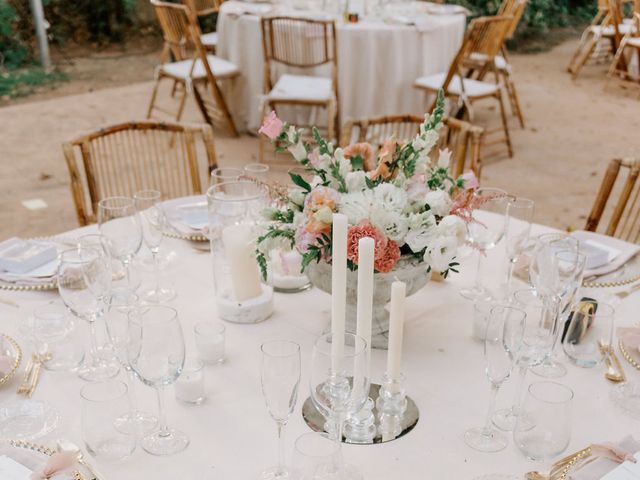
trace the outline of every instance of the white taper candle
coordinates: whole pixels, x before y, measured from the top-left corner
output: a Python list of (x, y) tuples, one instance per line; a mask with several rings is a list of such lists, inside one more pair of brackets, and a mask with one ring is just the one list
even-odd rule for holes
[(346, 314), (346, 288), (347, 266), (347, 235), (348, 221), (346, 216), (342, 214), (334, 213), (333, 218), (332, 247), (332, 320), (331, 328), (332, 336), (332, 365), (335, 371), (339, 368), (339, 364), (338, 360), (344, 353), (344, 346)]
[(399, 378), (401, 371), (401, 363), (405, 310), (406, 283), (399, 281), (392, 282), (391, 290), (390, 321), (387, 367), (387, 374), (389, 378), (395, 380)]
[(369, 351), (371, 347), (372, 321), (372, 313), (374, 282), (374, 252), (375, 242), (373, 238), (366, 237), (360, 239), (358, 245), (358, 272), (357, 295), (357, 335), (363, 338), (367, 343), (367, 350)]

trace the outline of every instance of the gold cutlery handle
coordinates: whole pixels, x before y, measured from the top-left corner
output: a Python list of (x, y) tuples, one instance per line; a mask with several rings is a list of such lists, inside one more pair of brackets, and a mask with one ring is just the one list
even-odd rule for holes
[(621, 381), (626, 381), (626, 376), (624, 372), (624, 370), (620, 361), (613, 348), (610, 345), (609, 350), (609, 358), (612, 363), (613, 363), (614, 367), (620, 374), (623, 380)]

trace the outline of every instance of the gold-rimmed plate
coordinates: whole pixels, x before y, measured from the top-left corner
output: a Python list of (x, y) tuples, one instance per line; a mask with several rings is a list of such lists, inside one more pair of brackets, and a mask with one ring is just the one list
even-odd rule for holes
[[(37, 471), (43, 468), (46, 464), (49, 457), (56, 453), (56, 450), (47, 446), (22, 440), (8, 440), (0, 444), (0, 456), (5, 455), (15, 461), (32, 471)], [(54, 476), (56, 479), (65, 480), (84, 480), (92, 478), (89, 471), (81, 464), (76, 465)]]
[(53, 280), (52, 281), (40, 283), (23, 283), (18, 281), (16, 282), (8, 282), (0, 281), (0, 290), (15, 291), (49, 291), (57, 289), (57, 281)]
[(627, 345), (621, 337), (619, 340), (619, 347), (623, 357), (628, 363), (636, 369), (640, 370), (640, 351), (636, 348), (635, 350)]
[(11, 365), (4, 367), (0, 366), (0, 368), (6, 369), (6, 371), (0, 370), (0, 386), (1, 386), (10, 380), (14, 376), (20, 365), (22, 360), (23, 354), (21, 349), (17, 342), (12, 338), (4, 334), (0, 333), (0, 356), (5, 356), (12, 359)]

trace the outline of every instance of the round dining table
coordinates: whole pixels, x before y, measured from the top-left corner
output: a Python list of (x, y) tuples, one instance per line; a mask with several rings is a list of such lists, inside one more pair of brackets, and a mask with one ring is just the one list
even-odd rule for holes
[[(420, 418), (414, 429), (394, 441), (372, 445), (344, 445), (345, 462), (356, 465), (366, 480), (434, 479), (470, 480), (493, 472), (521, 477), (529, 470), (548, 471), (549, 463), (528, 461), (511, 440), (505, 451), (484, 454), (467, 447), (462, 437), (466, 429), (483, 425), (489, 401), (489, 383), (484, 373), (483, 344), (472, 337), (473, 303), (462, 299), (458, 290), (474, 282), (476, 254), (461, 259), (460, 274), (453, 274), (443, 281), (433, 281), (407, 299), (402, 364), (406, 379), (406, 390), (419, 409)], [(287, 458), (290, 462), (295, 438), (309, 430), (301, 414), (302, 404), (309, 395), (309, 377), (313, 342), (328, 327), (330, 303), (328, 295), (315, 288), (296, 294), (275, 293), (275, 310), (270, 319), (258, 324), (226, 324), (226, 363), (206, 367), (207, 400), (200, 406), (189, 406), (176, 402), (172, 386), (167, 388), (166, 405), (169, 425), (185, 432), (192, 442), (184, 452), (168, 457), (153, 457), (138, 447), (132, 456), (118, 463), (107, 463), (98, 458), (87, 458), (103, 476), (98, 480), (254, 480), (262, 470), (275, 464), (277, 457), (276, 427), (267, 410), (260, 387), (260, 345), (267, 340), (286, 339), (301, 344), (302, 372), (298, 401), (286, 431)], [(605, 367), (578, 368), (561, 355), (561, 360), (568, 368), (567, 376), (554, 380), (572, 388), (574, 395), (571, 411), (571, 439), (565, 454), (573, 453), (595, 442), (618, 441), (630, 433), (640, 437), (640, 420), (626, 415), (613, 404), (609, 396), (614, 385), (605, 379)], [(169, 303), (178, 311), (186, 342), (187, 356), (195, 354), (193, 324), (203, 320), (218, 320), (210, 254), (186, 240), (166, 238), (161, 247), (169, 260), (164, 270), (164, 279), (172, 282), (178, 296)], [(55, 447), (56, 439), (70, 440), (82, 447), (80, 389), (85, 383), (74, 373), (44, 371), (32, 399), (47, 402), (62, 414), (57, 429), (35, 442)], [(17, 339), (28, 359), (32, 348), (20, 329), (38, 305), (59, 299), (57, 291), (0, 291), (0, 331)], [(488, 253), (482, 278), (490, 289), (505, 281), (505, 252), (503, 242)], [(616, 301), (616, 327), (637, 325), (640, 293)], [(371, 380), (379, 384), (385, 369), (387, 351), (374, 349), (371, 358)], [(139, 409), (157, 414), (154, 392), (140, 383), (137, 390)], [(0, 386), (0, 405), (17, 400), (16, 389), (22, 377), (22, 369), (9, 383)], [(498, 408), (511, 406), (517, 379), (511, 377), (499, 392)], [(616, 299), (615, 289), (599, 288), (580, 293), (602, 300)], [(95, 225), (64, 233), (66, 239), (98, 231)], [(624, 362), (629, 381), (640, 382), (640, 372)], [(534, 224), (532, 236), (552, 229)], [(529, 373), (527, 383), (544, 379)]]
[[(267, 15), (284, 15), (336, 20), (339, 107), (341, 122), (381, 115), (413, 114), (422, 115), (429, 106), (424, 93), (412, 86), (418, 77), (446, 71), (461, 44), (466, 24), (465, 10), (435, 14), (423, 13), (416, 17), (390, 13), (378, 18), (365, 17), (357, 23), (347, 23), (339, 16), (294, 9), (288, 6), (239, 2), (231, 0), (223, 3), (220, 9), (217, 26), (219, 37), (217, 55), (236, 64), (242, 73), (228, 89), (228, 102), (239, 130), (255, 132), (261, 125), (264, 66), (260, 17)], [(292, 71), (278, 64), (274, 76)], [(317, 74), (329, 76), (327, 70), (316, 69)]]

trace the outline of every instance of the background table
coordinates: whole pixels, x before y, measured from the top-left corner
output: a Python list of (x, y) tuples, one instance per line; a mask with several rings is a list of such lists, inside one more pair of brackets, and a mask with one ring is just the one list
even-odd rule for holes
[[(413, 83), (419, 77), (447, 70), (461, 43), (464, 34), (466, 19), (464, 14), (429, 16), (429, 28), (421, 32), (414, 26), (384, 23), (380, 20), (366, 20), (353, 24), (338, 21), (336, 30), (338, 50), (338, 81), (341, 115), (341, 121), (372, 116), (412, 113), (422, 115), (428, 106), (424, 93), (414, 88)], [(220, 36), (216, 54), (238, 65), (242, 74), (229, 92), (231, 109), (240, 130), (256, 131), (261, 123), (260, 97), (263, 93), (263, 55), (260, 16), (247, 14), (236, 15), (239, 2), (229, 1), (222, 4), (219, 14), (217, 29)], [(274, 10), (269, 14), (297, 14), (289, 10)]]
[[(527, 461), (511, 442), (505, 451), (493, 454), (476, 452), (465, 445), (462, 436), (466, 428), (482, 425), (488, 404), (489, 386), (485, 376), (482, 344), (471, 338), (472, 304), (459, 296), (458, 289), (474, 281), (476, 257), (472, 255), (462, 261), (461, 272), (443, 283), (431, 282), (407, 301), (403, 367), (407, 377), (407, 391), (420, 408), (420, 420), (413, 431), (396, 441), (372, 446), (344, 445), (345, 458), (360, 468), (366, 480), (415, 479), (443, 479), (468, 480), (485, 473), (522, 473), (532, 469), (545, 469), (549, 466)], [(308, 429), (301, 416), (301, 405), (309, 394), (308, 378), (313, 341), (327, 325), (329, 308), (328, 294), (313, 290), (293, 295), (276, 294), (274, 316), (263, 323), (252, 325), (227, 324), (227, 364), (207, 368), (209, 398), (204, 405), (193, 408), (175, 402), (172, 387), (167, 388), (167, 408), (170, 425), (180, 428), (190, 436), (191, 444), (186, 451), (171, 457), (152, 457), (138, 448), (132, 457), (119, 464), (104, 464), (94, 461), (105, 476), (104, 480), (214, 480), (256, 480), (261, 469), (273, 465), (277, 457), (276, 427), (266, 410), (260, 387), (260, 343), (272, 339), (289, 339), (300, 343), (302, 348), (302, 380), (298, 402), (288, 428), (286, 443), (289, 460), (293, 447), (293, 440)], [(611, 385), (603, 378), (604, 368), (582, 369), (571, 365), (565, 360), (569, 373), (560, 382), (571, 387), (575, 393), (572, 440), (567, 453), (576, 451), (595, 441), (617, 440), (628, 434), (639, 435), (640, 421), (622, 415), (609, 400)], [(192, 327), (196, 321), (216, 318), (210, 255), (196, 250), (185, 241), (166, 239), (163, 248), (178, 253), (165, 275), (174, 281), (178, 296), (171, 304), (178, 310), (184, 329), (188, 354), (195, 352)], [(45, 372), (33, 398), (51, 402), (63, 413), (63, 421), (59, 429), (39, 442), (54, 443), (56, 438), (69, 438), (81, 446), (79, 390), (84, 383), (72, 374)], [(57, 293), (0, 291), (0, 296), (20, 304), (20, 309), (0, 303), (0, 330), (17, 337), (19, 324), (41, 303), (57, 298)], [(633, 325), (638, 319), (640, 295), (636, 293), (626, 298), (617, 308), (617, 325)], [(488, 278), (493, 285), (503, 280), (504, 249), (501, 243), (490, 255), (485, 265)], [(379, 383), (385, 367), (386, 351), (374, 350), (372, 354), (372, 378)], [(506, 407), (512, 401), (516, 381), (510, 379), (501, 390), (497, 406)], [(149, 411), (158, 412), (152, 391), (141, 386), (140, 406)], [(14, 398), (19, 378), (0, 389), (0, 403)], [(640, 373), (624, 363), (629, 380), (640, 381)], [(612, 293), (607, 288), (588, 292), (601, 298)], [(88, 227), (64, 236), (93, 231), (96, 227)], [(551, 229), (536, 225), (534, 235)], [(531, 374), (530, 380), (543, 380)]]

